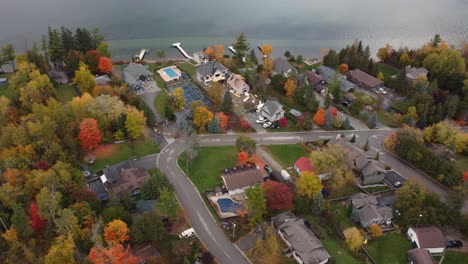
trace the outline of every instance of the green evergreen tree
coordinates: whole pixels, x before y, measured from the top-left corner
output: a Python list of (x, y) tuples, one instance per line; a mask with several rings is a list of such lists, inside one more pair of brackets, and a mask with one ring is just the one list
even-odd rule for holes
[(316, 215), (321, 215), (324, 209), (325, 201), (321, 191), (312, 199), (311, 207), (312, 213)]
[(230, 92), (226, 91), (228, 92), (225, 92), (223, 101), (221, 107), (221, 111), (225, 112), (230, 113), (232, 112), (233, 108), (232, 98)]
[(364, 144), (363, 149), (366, 153), (370, 148), (369, 141), (369, 137), (368, 139), (367, 137), (365, 145)]
[(351, 127), (350, 122), (348, 117), (346, 117), (343, 123), (343, 128), (347, 130), (349, 130)]
[(353, 134), (352, 138), (350, 140), (351, 143), (355, 143), (356, 141), (356, 134)]
[(246, 56), (246, 53), (249, 49), (249, 44), (245, 35), (242, 31), (236, 39), (235, 43), (233, 43), (233, 48), (236, 50), (238, 58), (241, 59)]
[(221, 129), (220, 125), (219, 120), (215, 115), (214, 117), (208, 125), (208, 129), (207, 127), (208, 132), (215, 134), (217, 134), (221, 133)]
[(325, 123), (323, 127), (325, 129), (332, 129), (333, 127), (334, 120), (330, 110), (328, 109), (326, 112), (325, 119)]
[(377, 128), (377, 118), (376, 113), (374, 113), (369, 117), (368, 122), (368, 124), (369, 128), (373, 129)]
[(329, 93), (328, 92), (325, 98), (324, 103), (325, 108), (329, 108), (331, 104), (331, 98)]
[(11, 217), (11, 221), (12, 225), (13, 228), (18, 231), (18, 235), (23, 238), (26, 238), (33, 234), (33, 229), (32, 229), (29, 221), (30, 221), (23, 207), (19, 206), (14, 207), (13, 209), (13, 213)]

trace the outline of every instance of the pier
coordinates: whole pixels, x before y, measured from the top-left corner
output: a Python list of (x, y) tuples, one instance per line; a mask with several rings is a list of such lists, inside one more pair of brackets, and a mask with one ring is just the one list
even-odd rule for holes
[(144, 57), (149, 50), (145, 49), (143, 49), (139, 52), (141, 53), (134, 56), (134, 60), (138, 62), (138, 61), (142, 61), (144, 58)]
[(192, 57), (188, 55), (185, 51), (181, 46), (181, 43), (179, 42), (177, 43), (172, 44), (172, 46), (177, 48), (187, 59), (192, 59)]

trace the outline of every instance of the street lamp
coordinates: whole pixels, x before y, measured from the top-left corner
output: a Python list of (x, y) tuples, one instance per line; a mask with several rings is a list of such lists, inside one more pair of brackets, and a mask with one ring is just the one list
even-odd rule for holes
[(418, 217), (417, 225), (415, 226), (419, 227), (419, 223), (422, 217), (422, 214), (419, 214), (419, 219)]

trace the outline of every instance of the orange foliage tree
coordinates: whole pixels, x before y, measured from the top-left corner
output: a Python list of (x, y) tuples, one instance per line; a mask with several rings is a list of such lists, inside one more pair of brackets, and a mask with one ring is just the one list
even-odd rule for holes
[(221, 128), (223, 132), (226, 131), (226, 130), (228, 126), (228, 122), (229, 120), (227, 115), (222, 112), (218, 112), (216, 115), (217, 119), (218, 118), (220, 125)]
[(238, 160), (241, 165), (245, 165), (246, 164), (248, 159), (249, 159), (249, 156), (247, 152), (239, 152), (238, 155)]
[(128, 227), (126, 223), (118, 219), (116, 219), (109, 223), (105, 229), (104, 230), (104, 239), (106, 243), (112, 246), (112, 245), (121, 244), (130, 238), (129, 237), (128, 235), (129, 231)]
[(340, 64), (338, 68), (339, 70), (342, 74), (346, 74), (349, 70), (349, 66), (348, 65), (343, 63), (344, 64)]
[(196, 108), (193, 115), (193, 125), (199, 129), (199, 131), (203, 131), (206, 129), (206, 125), (213, 119), (213, 113), (209, 111), (206, 107), (202, 106), (200, 106)]
[(262, 73), (267, 76), (270, 75), (273, 69), (273, 61), (269, 58), (265, 58), (263, 62), (262, 69)]
[(316, 124), (320, 126), (323, 126), (325, 122), (325, 112), (320, 106), (315, 114), (313, 119)]
[(209, 58), (211, 60), (215, 58), (215, 51), (213, 47), (209, 46), (204, 50), (204, 52)]
[(107, 74), (112, 72), (113, 66), (109, 58), (105, 57), (100, 57), (98, 67), (100, 72), (105, 73)]
[(224, 53), (224, 45), (220, 44), (216, 44), (218, 45), (214, 45), (214, 56), (217, 61), (221, 61), (223, 59)]
[(263, 44), (261, 48), (261, 51), (263, 55), (268, 57), (272, 52), (272, 46), (269, 44)]
[(134, 264), (138, 263), (137, 257), (131, 254), (130, 247), (125, 247), (121, 244), (117, 244), (108, 248), (102, 248), (98, 249), (97, 247), (93, 247), (90, 251), (88, 257), (89, 261), (94, 264)]
[(85, 118), (80, 124), (79, 126), (80, 130), (78, 137), (80, 141), (81, 147), (88, 150), (92, 150), (94, 149), (98, 146), (101, 141), (102, 137), (102, 134), (98, 127), (97, 122), (95, 119), (91, 118)]
[(287, 97), (291, 97), (296, 89), (297, 85), (296, 86), (296, 81), (292, 79), (288, 79), (286, 83), (285, 84), (284, 88), (286, 91), (286, 95)]

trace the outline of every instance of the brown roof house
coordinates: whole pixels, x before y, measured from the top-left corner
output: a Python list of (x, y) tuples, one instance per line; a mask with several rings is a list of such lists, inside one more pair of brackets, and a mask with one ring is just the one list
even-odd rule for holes
[(361, 193), (353, 195), (350, 199), (350, 203), (352, 207), (352, 216), (353, 220), (360, 223), (363, 228), (369, 228), (373, 224), (377, 224), (383, 226), (390, 225), (392, 221), (393, 217), (393, 213), (391, 208), (387, 206), (380, 206), (375, 196), (367, 194)]
[(321, 76), (316, 73), (311, 71), (307, 71), (306, 74), (307, 80), (309, 84), (309, 85), (313, 85), (313, 86), (318, 84), (323, 85), (325, 84), (325, 79)]
[(144, 168), (131, 168), (124, 170), (120, 173), (120, 177), (118, 178), (116, 182), (110, 185), (114, 193), (118, 194), (123, 192), (126, 190), (130, 191), (134, 195), (139, 194), (139, 189), (142, 183), (148, 179), (150, 175)]
[(292, 254), (292, 256), (298, 263), (311, 264), (326, 264), (331, 257), (320, 241), (308, 227), (303, 219), (296, 217), (292, 212), (288, 211), (280, 214), (272, 218), (272, 224), (277, 230), (279, 235), (287, 245)]
[(360, 86), (370, 90), (376, 90), (379, 88), (383, 87), (384, 83), (380, 80), (358, 69), (357, 69), (350, 71), (348, 74), (348, 80), (349, 80)]
[(436, 264), (436, 263), (429, 251), (425, 249), (417, 248), (415, 248), (408, 251), (408, 259), (410, 264)]
[(361, 179), (361, 181), (362, 185), (375, 184), (383, 182), (384, 179), (386, 174), (386, 171), (382, 168), (381, 163), (375, 160), (367, 159), (366, 157), (362, 156), (356, 159), (355, 160), (355, 167)]
[(432, 254), (442, 254), (445, 249), (445, 239), (443, 234), (441, 230), (434, 226), (430, 225), (429, 226), (409, 227), (407, 234), (408, 239), (411, 241), (413, 248), (417, 248), (426, 249)]
[(221, 170), (221, 177), (227, 190), (228, 190), (229, 195), (232, 195), (245, 192), (243, 191), (250, 187), (263, 182), (264, 178), (262, 172), (255, 166), (257, 165), (249, 164)]
[(250, 88), (248, 84), (245, 82), (245, 78), (238, 74), (231, 74), (228, 79), (226, 83), (230, 90), (231, 90), (237, 94), (241, 94), (249, 92)]

